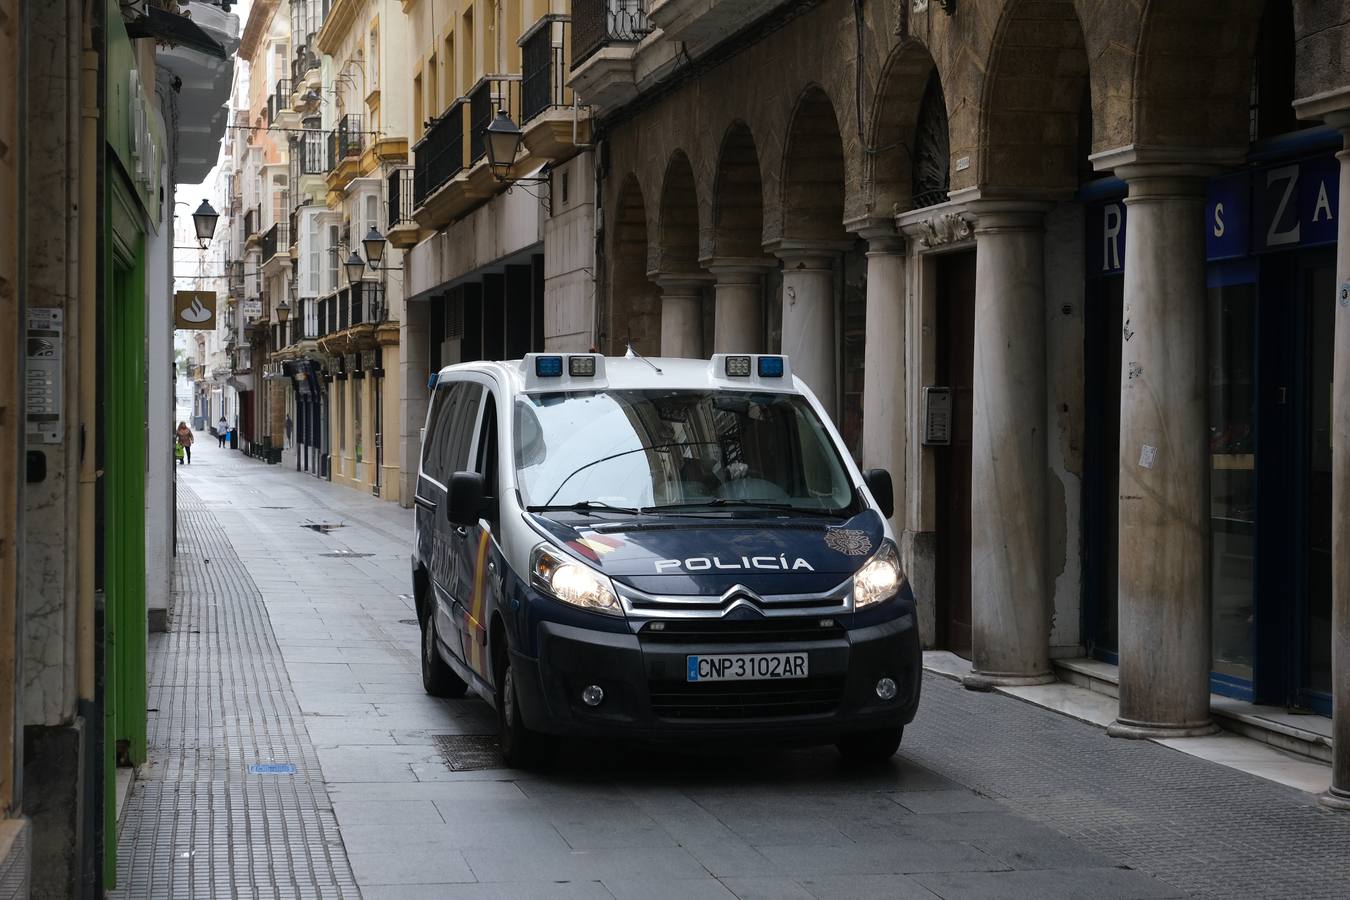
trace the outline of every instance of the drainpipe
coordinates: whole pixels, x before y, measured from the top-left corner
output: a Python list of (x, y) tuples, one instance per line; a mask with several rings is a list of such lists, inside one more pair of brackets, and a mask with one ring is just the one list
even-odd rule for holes
[(99, 52), (95, 44), (94, 29), (96, 0), (84, 0), (80, 82), (79, 228), (78, 233), (79, 297), (78, 321), (80, 453), (78, 499), (77, 659), (79, 696), (92, 701), (95, 697), (95, 502), (97, 474), (95, 466), (97, 398), (97, 298), (100, 294), (98, 282), (98, 177), (97, 172), (99, 125)]

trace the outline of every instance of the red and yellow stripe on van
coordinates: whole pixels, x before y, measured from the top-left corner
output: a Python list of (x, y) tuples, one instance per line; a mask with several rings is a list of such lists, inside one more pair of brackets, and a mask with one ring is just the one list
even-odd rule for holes
[(486, 664), (486, 628), (482, 621), (486, 599), (486, 589), (487, 560), (490, 537), (488, 531), (481, 531), (476, 555), (471, 602), (466, 617), (466, 660), (471, 668), (486, 679), (488, 675)]

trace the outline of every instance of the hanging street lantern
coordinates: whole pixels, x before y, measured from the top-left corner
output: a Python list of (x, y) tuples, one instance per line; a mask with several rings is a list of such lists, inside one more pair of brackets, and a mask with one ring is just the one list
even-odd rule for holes
[(210, 204), (208, 200), (204, 199), (192, 216), (196, 235), (201, 249), (206, 249), (208, 243), (214, 235), (219, 215)]
[(385, 237), (372, 225), (367, 235), (362, 241), (367, 261), (371, 269), (379, 269), (382, 261), (385, 248)]
[(485, 129), (485, 135), (490, 166), (493, 175), (501, 181), (508, 178), (523, 139), (523, 132), (504, 110), (499, 110), (497, 116)]

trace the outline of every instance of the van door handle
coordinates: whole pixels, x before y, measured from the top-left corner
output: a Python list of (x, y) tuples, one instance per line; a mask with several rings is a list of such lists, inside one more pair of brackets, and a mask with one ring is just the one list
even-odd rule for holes
[(467, 536), (468, 530), (466, 526), (456, 526), (455, 529), (456, 534), (460, 536)]

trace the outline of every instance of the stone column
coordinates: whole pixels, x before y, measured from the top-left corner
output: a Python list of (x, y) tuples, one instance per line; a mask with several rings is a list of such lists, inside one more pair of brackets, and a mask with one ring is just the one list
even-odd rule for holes
[(904, 241), (892, 227), (859, 231), (868, 242), (866, 311), (865, 328), (862, 455), (864, 468), (883, 468), (889, 471), (893, 482), (895, 514), (891, 524), (898, 537), (904, 518), (906, 477), (907, 395), (905, 360), (906, 271), (907, 261)]
[(1045, 418), (1044, 215), (1047, 204), (993, 200), (979, 201), (970, 208), (977, 218), (972, 457), (972, 673), (965, 683), (972, 688), (1043, 683), (1053, 680), (1049, 662), (1049, 586), (1046, 574), (1046, 460)]
[(1119, 649), (1119, 714), (1107, 733), (1118, 737), (1141, 738), (1190, 736), (1213, 732), (1208, 696), (1211, 648), (1206, 310), (1207, 304), (1203, 218), (1205, 179), (1212, 168), (1183, 162), (1131, 162), (1114, 167), (1116, 174), (1128, 182), (1120, 427), (1118, 595)]
[(715, 316), (713, 353), (759, 353), (763, 351), (764, 335), (763, 306), (763, 274), (770, 261), (746, 260), (714, 260), (707, 266), (715, 277)]
[[(1337, 284), (1333, 362), (1332, 429), (1332, 622), (1333, 756), (1331, 787), (1321, 799), (1324, 806), (1350, 812), (1350, 438), (1350, 344), (1350, 219), (1344, 213), (1350, 206), (1350, 110), (1342, 109), (1327, 116), (1327, 122), (1343, 130), (1345, 148), (1336, 155), (1340, 163), (1340, 212), (1338, 216), (1337, 255)], [(1339, 98), (1341, 104), (1350, 104), (1350, 95)]]
[(780, 247), (773, 252), (783, 261), (781, 352), (789, 357), (793, 372), (809, 386), (828, 415), (833, 419), (837, 413), (836, 312), (835, 295), (834, 246)]
[(657, 282), (662, 291), (661, 304), (661, 356), (677, 358), (703, 358), (703, 330), (702, 307), (704, 278), (658, 277)]

